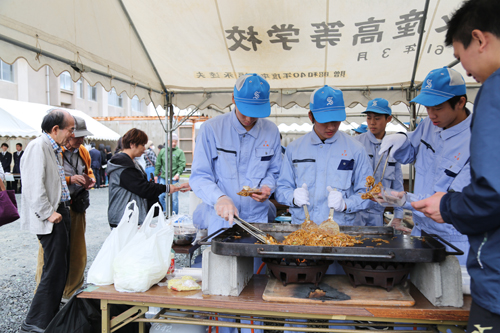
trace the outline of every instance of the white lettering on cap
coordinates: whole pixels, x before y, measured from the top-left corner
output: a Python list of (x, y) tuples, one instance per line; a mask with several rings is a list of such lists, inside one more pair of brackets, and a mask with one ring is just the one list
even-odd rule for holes
[(377, 101), (375, 101), (377, 100), (373, 101), (372, 105), (375, 106), (377, 106)]
[(260, 92), (259, 91), (255, 91), (253, 99), (259, 99), (260, 97)]
[(328, 97), (327, 100), (327, 105), (333, 105), (333, 97)]
[(427, 85), (424, 87), (427, 89), (431, 89), (432, 87), (432, 79), (429, 79), (425, 82), (427, 82)]

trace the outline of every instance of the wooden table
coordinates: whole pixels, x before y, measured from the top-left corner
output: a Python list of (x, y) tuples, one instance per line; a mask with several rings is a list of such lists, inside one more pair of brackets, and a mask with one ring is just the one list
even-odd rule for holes
[[(280, 330), (281, 326), (255, 326), (246, 324), (226, 322), (200, 318), (182, 317), (176, 317), (168, 319), (160, 316), (150, 319), (143, 318), (149, 306), (173, 309), (185, 309), (191, 311), (200, 311), (208, 317), (213, 317), (217, 314), (223, 314), (229, 317), (238, 318), (251, 316), (262, 318), (258, 320), (265, 322), (284, 322), (284, 319), (350, 320), (378, 322), (409, 323), (408, 331), (413, 330), (413, 326), (425, 326), (429, 324), (437, 325), (440, 332), (445, 332), (449, 328), (454, 332), (464, 332), (471, 304), (471, 296), (464, 295), (464, 304), (463, 308), (443, 307), (435, 307), (412, 285), (409, 292), (415, 300), (415, 305), (411, 307), (353, 306), (341, 306), (317, 304), (311, 305), (263, 301), (262, 295), (268, 281), (268, 277), (264, 275), (254, 275), (250, 282), (238, 297), (202, 295), (201, 291), (181, 292), (172, 291), (165, 287), (160, 287), (156, 285), (146, 292), (142, 293), (121, 293), (116, 291), (113, 285), (97, 287), (91, 286), (77, 296), (81, 298), (98, 299), (101, 303), (103, 333), (111, 332), (132, 321), (139, 322), (140, 333), (144, 331), (144, 322), (154, 322), (250, 328), (261, 328), (269, 330)], [(129, 310), (110, 320), (109, 306), (113, 304), (126, 304), (132, 306)], [(327, 328), (296, 328), (297, 331), (322, 332), (350, 332), (339, 330), (331, 330)], [(287, 330), (295, 329), (287, 326)]]

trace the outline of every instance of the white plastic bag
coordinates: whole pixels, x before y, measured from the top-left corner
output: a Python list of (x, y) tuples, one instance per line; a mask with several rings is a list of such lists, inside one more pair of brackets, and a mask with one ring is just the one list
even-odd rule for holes
[(148, 290), (152, 286), (160, 281), (166, 276), (170, 263), (170, 253), (174, 235), (174, 227), (166, 222), (164, 216), (160, 213), (158, 217), (158, 222), (154, 228), (152, 224), (155, 207), (161, 210), (160, 204), (155, 204), (151, 208), (143, 224), (136, 234), (125, 247), (116, 257), (113, 264), (113, 269), (114, 285), (116, 290), (122, 292), (143, 292)]
[(139, 211), (135, 201), (130, 201), (127, 206), (120, 222), (117, 227), (113, 229), (106, 239), (91, 266), (88, 272), (87, 282), (97, 285), (106, 285), (113, 284), (113, 262), (115, 257), (122, 249), (133, 237), (138, 232), (138, 221)]

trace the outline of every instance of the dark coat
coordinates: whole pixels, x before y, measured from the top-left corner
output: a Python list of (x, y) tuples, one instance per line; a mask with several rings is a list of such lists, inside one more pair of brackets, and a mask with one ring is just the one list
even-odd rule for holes
[(23, 149), (18, 156), (17, 151), (13, 154), (14, 161), (13, 174), (20, 173), (20, 165), (21, 159), (24, 153)]
[(4, 156), (0, 151), (0, 161), (2, 165), (4, 172), (10, 172), (11, 170), (12, 155), (10, 152), (6, 152), (6, 153)]

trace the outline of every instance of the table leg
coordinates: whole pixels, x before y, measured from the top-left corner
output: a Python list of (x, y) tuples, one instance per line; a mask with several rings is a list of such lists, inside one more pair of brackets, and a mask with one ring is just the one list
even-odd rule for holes
[(101, 302), (101, 306), (102, 324), (102, 333), (109, 333), (110, 331), (110, 319), (109, 304), (107, 300), (102, 299)]

